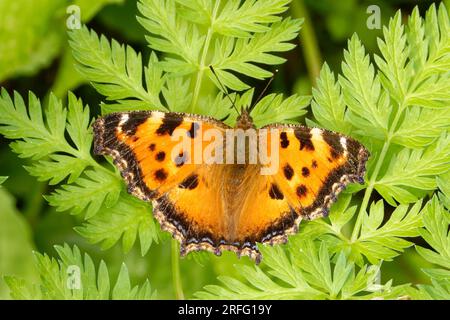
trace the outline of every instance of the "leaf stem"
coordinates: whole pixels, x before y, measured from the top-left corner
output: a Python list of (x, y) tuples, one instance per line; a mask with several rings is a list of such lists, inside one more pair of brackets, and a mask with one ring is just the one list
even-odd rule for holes
[(357, 219), (354, 226), (351, 238), (351, 243), (357, 240), (362, 224), (363, 217), (369, 203), (370, 198), (375, 185), (376, 179), (379, 173), (381, 166), (389, 148), (390, 144), (390, 139), (385, 142), (379, 157), (375, 168), (371, 176), (368, 186), (365, 191), (364, 197), (359, 211)]
[(318, 78), (322, 64), (321, 54), (312, 24), (309, 15), (308, 11), (305, 5), (303, 0), (296, 0), (291, 3), (291, 8), (294, 18), (303, 18), (304, 20), (303, 25), (300, 31), (300, 36), (303, 41), (302, 49), (310, 80), (314, 87), (316, 84), (316, 79)]
[(378, 175), (385, 158), (395, 132), (397, 124), (400, 119), (402, 114), (406, 107), (405, 101), (399, 107), (395, 117), (389, 130), (387, 134), (386, 139), (381, 152), (377, 160), (377, 163), (369, 181), (368, 187), (366, 188), (363, 200), (361, 204), (357, 219), (353, 229), (351, 238), (351, 242), (355, 242), (357, 240), (362, 224), (363, 217), (369, 203), (370, 198), (375, 186)]
[(207, 68), (206, 63), (207, 54), (209, 50), (210, 45), (212, 36), (214, 32), (214, 23), (220, 4), (220, 0), (215, 1), (215, 6), (213, 10), (210, 23), (203, 48), (201, 59), (198, 67), (199, 69), (197, 76), (191, 105), (190, 110), (191, 113), (194, 113), (198, 100), (203, 79), (205, 69)]
[(179, 242), (172, 238), (171, 243), (171, 251), (172, 269), (173, 285), (175, 293), (176, 299), (179, 300), (184, 300), (184, 295), (183, 291), (180, 271), (179, 262), (179, 247), (178, 243)]

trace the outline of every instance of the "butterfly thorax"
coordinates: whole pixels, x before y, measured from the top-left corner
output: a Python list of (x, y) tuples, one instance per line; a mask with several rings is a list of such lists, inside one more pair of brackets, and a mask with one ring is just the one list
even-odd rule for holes
[(241, 114), (237, 117), (237, 121), (235, 127), (235, 128), (239, 128), (244, 130), (251, 129), (255, 129), (255, 124), (254, 126), (253, 120), (249, 114), (248, 111), (244, 110), (243, 110)]

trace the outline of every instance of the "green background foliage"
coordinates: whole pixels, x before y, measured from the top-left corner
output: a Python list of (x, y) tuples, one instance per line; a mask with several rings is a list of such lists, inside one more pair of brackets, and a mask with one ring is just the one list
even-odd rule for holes
[[(81, 9), (82, 29), (67, 30), (67, 2), (42, 0), (30, 2), (0, 0), (0, 220), (0, 299), (171, 299), (175, 298), (226, 299), (450, 299), (450, 237), (448, 232), (450, 201), (450, 27), (448, 2), (414, 1), (376, 1), (381, 10), (382, 29), (367, 29), (367, 8), (373, 1), (246, 0), (135, 0), (70, 1)], [(178, 256), (178, 244), (159, 228), (151, 213), (151, 205), (127, 195), (125, 184), (109, 159), (92, 155), (92, 119), (104, 113), (142, 109), (186, 112), (209, 115), (233, 125), (237, 115), (208, 67), (212, 65), (238, 107), (251, 105), (274, 72), (278, 71), (266, 95), (255, 105), (252, 115), (258, 127), (274, 122), (303, 123), (345, 133), (363, 142), (371, 152), (364, 186), (351, 185), (332, 208), (330, 217), (300, 224), (300, 233), (290, 237), (286, 246), (260, 246), (264, 258), (261, 266), (226, 251), (220, 258), (205, 252), (193, 253), (181, 260)], [(78, 289), (67, 286), (73, 265), (79, 267), (82, 286)]]

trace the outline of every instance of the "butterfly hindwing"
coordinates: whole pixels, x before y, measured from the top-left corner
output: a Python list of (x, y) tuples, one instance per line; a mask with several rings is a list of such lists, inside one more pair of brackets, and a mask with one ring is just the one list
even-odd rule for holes
[(222, 171), (223, 167), (215, 166), (198, 166), (196, 170), (189, 175), (175, 187), (170, 190), (162, 197), (154, 201), (154, 213), (156, 217), (161, 224), (162, 228), (172, 233), (181, 243), (181, 252), (183, 255), (195, 250), (208, 250), (220, 254), (216, 250), (226, 237), (226, 230), (224, 213), (222, 203)]

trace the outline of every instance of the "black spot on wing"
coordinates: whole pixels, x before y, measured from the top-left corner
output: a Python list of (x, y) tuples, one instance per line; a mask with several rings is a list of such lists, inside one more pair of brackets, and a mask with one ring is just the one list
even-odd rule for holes
[(302, 173), (303, 177), (308, 177), (310, 175), (310, 171), (307, 167), (303, 167), (302, 169)]
[(296, 192), (297, 196), (301, 198), (302, 197), (306, 196), (307, 192), (307, 189), (305, 185), (299, 185), (296, 190)]
[(154, 151), (156, 147), (157, 146), (153, 143), (152, 142), (149, 146), (149, 150), (152, 151)]
[(179, 183), (179, 188), (193, 190), (191, 189), (195, 189), (198, 185), (198, 175), (196, 174), (195, 174), (188, 176), (180, 185)]
[(300, 150), (306, 149), (304, 150), (314, 151), (315, 149), (313, 144), (311, 140), (312, 136), (310, 129), (302, 127), (295, 129), (294, 132), (295, 137), (299, 140), (300, 144)]
[(154, 176), (157, 181), (162, 182), (166, 180), (168, 175), (166, 171), (163, 169), (159, 169), (155, 171)]
[(289, 145), (289, 141), (287, 137), (287, 133), (285, 132), (281, 132), (280, 135), (280, 143), (282, 148), (287, 148)]
[(316, 160), (312, 160), (312, 162), (311, 167), (314, 168), (314, 169), (318, 167), (317, 161)]
[(161, 162), (164, 161), (166, 155), (164, 151), (161, 151), (157, 153), (155, 157), (156, 160)]
[(294, 174), (294, 171), (292, 167), (288, 164), (287, 164), (283, 167), (283, 171), (285, 176), (288, 180), (291, 180)]
[(183, 122), (183, 116), (175, 113), (166, 113), (163, 119), (162, 118), (162, 123), (156, 131), (157, 135), (166, 135), (164, 134), (172, 135), (173, 131)]
[(284, 196), (276, 184), (272, 183), (270, 188), (269, 191), (269, 196), (273, 199), (281, 200), (284, 199)]

